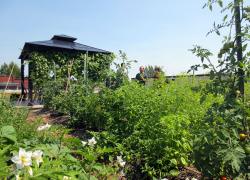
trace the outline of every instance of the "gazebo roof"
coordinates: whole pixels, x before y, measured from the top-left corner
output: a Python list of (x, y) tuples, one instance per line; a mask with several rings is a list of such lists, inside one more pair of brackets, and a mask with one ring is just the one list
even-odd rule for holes
[(26, 42), (24, 46), (20, 56), (19, 55), (19, 59), (26, 59), (31, 52), (36, 51), (45, 51), (49, 50), (54, 51), (58, 51), (77, 52), (82, 52), (97, 53), (110, 54), (111, 52), (97, 48), (85, 45), (75, 42), (76, 38), (70, 36), (64, 35), (55, 35), (50, 39), (52, 40), (40, 41), (30, 42)]

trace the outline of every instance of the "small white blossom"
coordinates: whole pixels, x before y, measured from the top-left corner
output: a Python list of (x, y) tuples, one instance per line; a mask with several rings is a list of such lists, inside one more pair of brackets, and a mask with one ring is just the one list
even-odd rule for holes
[(63, 175), (63, 180), (70, 180), (71, 178), (72, 177), (64, 176)]
[(49, 129), (51, 126), (50, 124), (46, 123), (46, 125), (39, 126), (37, 129), (37, 131), (40, 131)]
[(15, 175), (16, 180), (21, 180), (21, 178), (18, 173), (17, 175)]
[(88, 145), (92, 147), (97, 143), (94, 136), (93, 138), (92, 136), (92, 138), (88, 140)]
[(123, 177), (125, 177), (125, 172), (124, 174), (123, 168), (120, 172), (120, 176)]
[(191, 180), (199, 180), (193, 177), (192, 178)]
[(31, 155), (32, 157), (32, 152), (28, 151), (30, 152), (26, 152), (24, 149), (20, 148), (19, 151), (18, 155), (16, 155), (11, 158), (12, 162), (14, 162), (16, 164), (17, 168), (17, 169), (21, 169), (26, 166), (31, 166), (32, 164)]
[(70, 78), (70, 80), (77, 81), (77, 78), (75, 76), (71, 75)]
[(122, 158), (122, 156), (117, 156), (117, 160), (120, 166), (123, 167), (124, 167), (126, 163)]
[(160, 179), (163, 180), (169, 180), (166, 178), (162, 178), (164, 179)]
[(30, 176), (33, 176), (33, 171), (31, 167), (29, 165), (28, 168), (28, 172)]
[(94, 87), (93, 92), (94, 94), (95, 92), (95, 94), (100, 92), (101, 90), (101, 88), (99, 87)]
[(81, 141), (82, 145), (85, 146), (87, 145), (87, 142), (85, 141)]
[(39, 165), (40, 163), (44, 161), (43, 160), (42, 158), (43, 152), (41, 150), (37, 150), (32, 153), (32, 157), (36, 162), (39, 167)]

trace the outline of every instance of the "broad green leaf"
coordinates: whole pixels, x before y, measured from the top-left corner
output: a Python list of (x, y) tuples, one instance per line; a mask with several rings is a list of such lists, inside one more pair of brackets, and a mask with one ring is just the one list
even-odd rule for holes
[(4, 138), (8, 138), (7, 139), (12, 141), (15, 142), (17, 141), (16, 135), (16, 131), (13, 126), (5, 126), (1, 128), (0, 132), (0, 136)]
[(172, 169), (169, 173), (170, 175), (175, 177), (179, 175), (179, 171), (175, 169), (173, 171)]
[(182, 164), (185, 166), (188, 164), (185, 158), (181, 157), (181, 159), (180, 159)]

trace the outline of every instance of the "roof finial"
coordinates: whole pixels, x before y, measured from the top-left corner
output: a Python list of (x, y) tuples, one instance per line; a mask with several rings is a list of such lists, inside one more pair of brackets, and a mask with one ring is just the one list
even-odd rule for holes
[(76, 38), (71, 36), (63, 35), (54, 35), (52, 38), (52, 40), (58, 40), (70, 42), (73, 42), (78, 39)]

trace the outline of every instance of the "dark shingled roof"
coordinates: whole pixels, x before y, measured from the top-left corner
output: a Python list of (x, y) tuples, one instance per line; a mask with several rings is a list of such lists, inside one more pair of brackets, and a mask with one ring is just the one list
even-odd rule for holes
[(59, 51), (78, 52), (100, 53), (106, 54), (110, 54), (111, 52), (93, 47), (74, 42), (77, 38), (65, 35), (54, 35), (51, 40), (44, 41), (26, 42), (24, 46), (20, 56), (19, 55), (19, 59), (24, 59), (28, 57), (29, 53), (33, 52), (34, 51), (44, 51), (48, 50)]

